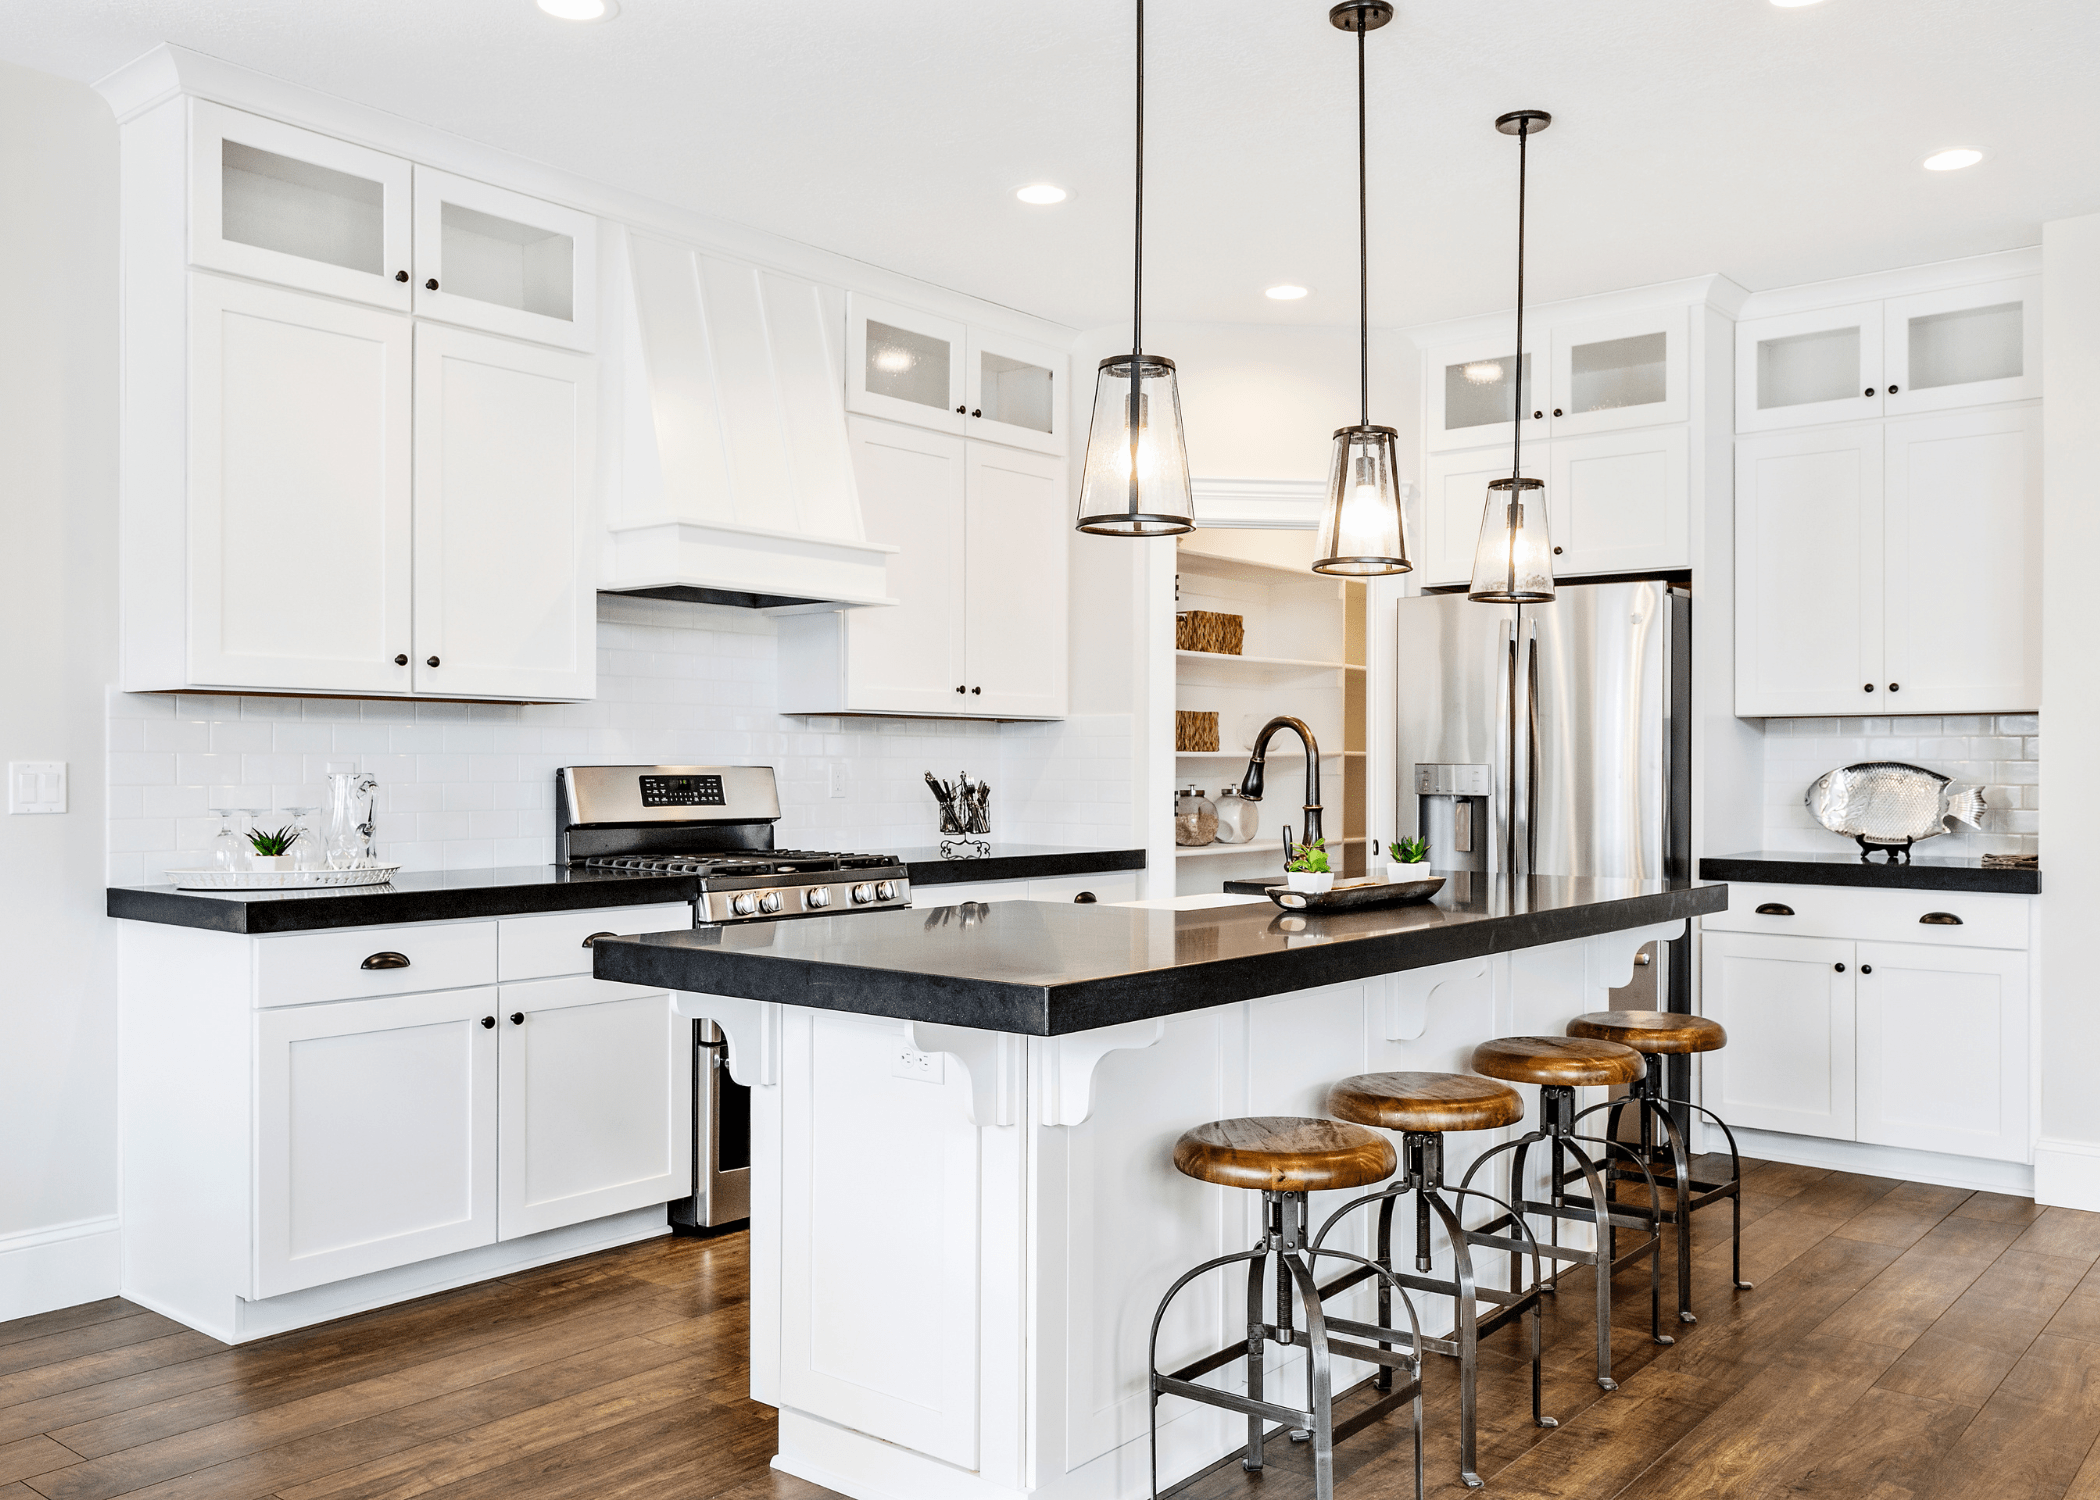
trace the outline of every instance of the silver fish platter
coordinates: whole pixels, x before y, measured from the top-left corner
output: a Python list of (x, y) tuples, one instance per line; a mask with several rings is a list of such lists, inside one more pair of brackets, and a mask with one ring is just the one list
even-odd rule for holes
[(1273, 903), (1289, 911), (1317, 914), (1358, 910), (1426, 901), (1434, 897), (1446, 883), (1446, 877), (1438, 875), (1402, 880), (1363, 878), (1338, 881), (1325, 893), (1295, 892), (1279, 884), (1270, 888), (1268, 894)]
[(1864, 860), (1879, 849), (1891, 861), (1908, 858), (1913, 843), (1945, 833), (1949, 817), (1976, 827), (1986, 807), (1982, 787), (1960, 785), (1926, 768), (1895, 762), (1870, 762), (1850, 765), (1827, 772), (1809, 787), (1804, 801), (1820, 824), (1831, 831), (1857, 840)]

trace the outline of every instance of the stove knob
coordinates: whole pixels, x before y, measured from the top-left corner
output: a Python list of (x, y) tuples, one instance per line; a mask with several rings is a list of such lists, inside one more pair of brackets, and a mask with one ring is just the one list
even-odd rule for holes
[(766, 914), (776, 914), (782, 909), (783, 900), (779, 891), (768, 891), (761, 896), (758, 902), (759, 911)]
[(819, 886), (807, 889), (804, 899), (806, 907), (810, 909), (820, 909), (828, 906), (832, 900), (832, 893), (828, 887)]
[(851, 901), (855, 904), (869, 904), (877, 898), (875, 888), (872, 884), (862, 883), (853, 886), (850, 893)]
[(757, 908), (756, 898), (749, 893), (738, 893), (731, 898), (730, 907), (733, 914), (737, 916), (751, 916)]
[(896, 899), (897, 891), (895, 884), (890, 881), (882, 881), (877, 883), (875, 890), (877, 900), (887, 901)]

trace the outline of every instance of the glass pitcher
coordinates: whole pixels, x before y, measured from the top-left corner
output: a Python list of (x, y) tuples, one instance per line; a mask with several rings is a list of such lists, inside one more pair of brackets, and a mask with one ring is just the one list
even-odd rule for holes
[(376, 778), (353, 769), (331, 765), (326, 774), (327, 792), (325, 834), (325, 860), (330, 869), (355, 869), (375, 863), (373, 843)]

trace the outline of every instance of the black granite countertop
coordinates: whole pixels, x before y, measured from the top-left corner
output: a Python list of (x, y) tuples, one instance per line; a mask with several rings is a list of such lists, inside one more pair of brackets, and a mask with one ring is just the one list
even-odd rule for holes
[(1058, 846), (992, 843), (985, 854), (949, 858), (937, 847), (885, 850), (905, 862), (914, 888), (972, 881), (1038, 878), (1143, 869), (1147, 862), (1144, 849), (1102, 850)]
[(109, 916), (242, 934), (266, 934), (421, 921), (493, 917), (694, 900), (696, 883), (691, 877), (618, 874), (545, 866), (399, 874), (386, 885), (338, 890), (182, 891), (172, 886), (108, 887), (106, 910)]
[(2033, 869), (1985, 869), (1979, 859), (1914, 855), (1910, 862), (1891, 864), (1878, 855), (1868, 864), (1855, 852), (1754, 852), (1702, 858), (1697, 869), (1701, 879), (1753, 883), (1815, 885), (2027, 895), (2040, 893), (2040, 871)]
[(1717, 912), (1727, 906), (1726, 886), (1530, 876), (1515, 881), (1458, 875), (1432, 903), (1323, 917), (1283, 913), (1267, 903), (1190, 910), (1032, 902), (951, 905), (603, 939), (594, 946), (594, 972), (602, 978), (850, 1012), (1034, 1035), (1057, 1035)]

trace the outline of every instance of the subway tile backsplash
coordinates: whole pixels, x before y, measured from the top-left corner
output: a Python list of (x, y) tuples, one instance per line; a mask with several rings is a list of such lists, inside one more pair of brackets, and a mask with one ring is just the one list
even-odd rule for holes
[[(1057, 723), (1005, 724), (951, 720), (787, 717), (775, 713), (775, 626), (754, 612), (604, 594), (599, 599), (599, 697), (587, 704), (526, 706), (368, 700), (110, 693), (108, 703), (109, 879), (112, 884), (159, 883), (167, 869), (203, 863), (219, 822), (213, 806), (318, 804), (325, 763), (351, 760), (380, 780), (377, 840), (382, 856), (414, 870), (479, 868), (551, 862), (553, 769), (569, 763), (769, 763), (778, 771), (783, 812), (775, 837), (782, 846), (859, 849), (914, 847), (938, 842), (934, 803), (921, 777), (927, 769), (948, 780), (964, 769), (991, 782), (994, 837), (1002, 841), (1131, 848), (1130, 719), (1120, 715), (1080, 716)], [(848, 796), (830, 797), (829, 766), (846, 765)]]
[(1895, 760), (1921, 765), (1961, 783), (1983, 786), (1987, 809), (1980, 832), (1956, 821), (1950, 833), (1920, 846), (1920, 853), (1971, 858), (1986, 853), (2038, 854), (2040, 720), (2034, 715), (1773, 719), (1765, 721), (1764, 848), (1775, 851), (1825, 851), (1857, 848), (1852, 841), (1822, 829), (1804, 804), (1808, 786), (1826, 771), (1862, 760)]

